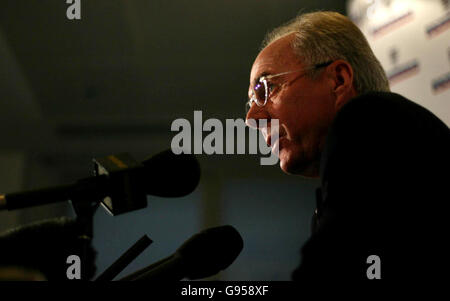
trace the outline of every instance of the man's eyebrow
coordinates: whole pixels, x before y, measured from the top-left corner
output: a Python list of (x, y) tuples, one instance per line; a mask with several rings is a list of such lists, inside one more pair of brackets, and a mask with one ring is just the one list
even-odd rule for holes
[(261, 77), (266, 76), (271, 74), (271, 72), (265, 71), (264, 71), (260, 73), (259, 74), (257, 77), (255, 77), (252, 83), (252, 87), (254, 87), (258, 82)]

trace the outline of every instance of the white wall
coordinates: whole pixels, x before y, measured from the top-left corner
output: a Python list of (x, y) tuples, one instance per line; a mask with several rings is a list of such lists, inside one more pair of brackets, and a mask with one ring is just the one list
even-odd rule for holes
[(375, 54), (380, 61), (390, 79), (391, 90), (404, 96), (416, 102), (430, 110), (448, 125), (450, 125), (450, 16), (449, 1), (433, 0), (354, 0), (348, 2), (348, 15), (360, 28), (365, 35)]

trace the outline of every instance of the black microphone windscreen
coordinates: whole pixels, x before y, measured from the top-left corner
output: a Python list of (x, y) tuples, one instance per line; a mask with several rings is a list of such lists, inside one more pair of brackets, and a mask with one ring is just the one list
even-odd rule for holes
[(228, 267), (237, 257), (243, 248), (243, 241), (241, 236), (235, 228), (229, 225), (206, 229), (195, 235), (178, 248), (177, 252), (183, 259), (186, 262), (188, 274), (186, 276), (190, 279), (198, 279), (208, 277), (215, 274)]
[(198, 185), (200, 178), (200, 166), (195, 156), (190, 154), (182, 154), (176, 155), (169, 149), (158, 154), (145, 161), (142, 162), (145, 169), (145, 176), (151, 183), (147, 187), (146, 193), (152, 195), (164, 197), (181, 197), (190, 194)]
[[(80, 230), (78, 225), (74, 219), (62, 217), (45, 220), (22, 226), (12, 229), (0, 234), (0, 266), (15, 266), (35, 269), (43, 273), (48, 280), (68, 280), (66, 275), (67, 265), (66, 260), (69, 255), (81, 255), (84, 244), (84, 239), (80, 237)], [(91, 243), (88, 250), (88, 258), (81, 259), (88, 261), (87, 267), (90, 269), (87, 273), (90, 278), (95, 274), (96, 268), (95, 264), (96, 252)]]

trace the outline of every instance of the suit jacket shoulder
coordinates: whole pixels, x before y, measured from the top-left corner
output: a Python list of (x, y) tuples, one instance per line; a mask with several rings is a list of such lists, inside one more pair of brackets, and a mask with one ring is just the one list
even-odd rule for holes
[(371, 255), (379, 255), (384, 263), (384, 274), (392, 278), (408, 272), (410, 277), (418, 276), (413, 271), (437, 270), (438, 260), (445, 260), (445, 253), (439, 253), (447, 239), (448, 218), (444, 216), (444, 205), (449, 198), (446, 186), (449, 182), (450, 131), (446, 125), (427, 109), (397, 94), (391, 93), (374, 92), (359, 96), (345, 105), (337, 115), (329, 131), (321, 162), (322, 204), (319, 209), (317, 230), (302, 249), (302, 263), (294, 274), (294, 279), (343, 277), (366, 279), (366, 258)]

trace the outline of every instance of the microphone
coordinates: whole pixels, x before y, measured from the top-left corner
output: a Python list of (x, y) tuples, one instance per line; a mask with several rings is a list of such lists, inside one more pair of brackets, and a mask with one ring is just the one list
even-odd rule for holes
[(79, 255), (87, 270), (81, 271), (86, 274), (86, 279), (92, 278), (96, 271), (96, 262), (97, 253), (90, 240), (84, 258), (82, 255), (86, 243), (86, 239), (80, 236), (80, 228), (75, 219), (63, 217), (59, 217), (31, 223), (23, 226), (8, 230), (0, 234), (0, 269), (8, 267), (22, 268), (26, 270), (35, 271), (42, 274), (46, 280), (68, 280), (66, 273), (68, 268), (67, 259), (70, 255)]
[(226, 225), (205, 230), (193, 236), (177, 249), (174, 254), (132, 274), (120, 279), (120, 281), (136, 281), (140, 280), (153, 281), (178, 281), (187, 278), (192, 280), (204, 278), (214, 275), (228, 267), (237, 257), (240, 253), (243, 247), (243, 242), (242, 238), (236, 229), (230, 225)]
[(176, 155), (170, 149), (155, 155), (149, 159), (142, 162), (142, 164), (147, 171), (147, 178), (146, 193), (150, 195), (162, 197), (181, 197), (190, 194), (197, 186), (199, 182), (201, 173), (199, 163), (194, 155), (188, 154), (182, 154)]
[(175, 155), (171, 150), (166, 150), (141, 163), (136, 162), (127, 154), (114, 155), (99, 159), (94, 159), (96, 166), (96, 176), (81, 179), (73, 184), (22, 192), (0, 195), (0, 210), (11, 210), (70, 200), (74, 202), (88, 199), (90, 201), (101, 201), (105, 208), (113, 215), (119, 214), (147, 207), (146, 194), (163, 197), (182, 197), (192, 192), (198, 184), (200, 177), (200, 166), (194, 155), (186, 154)]

